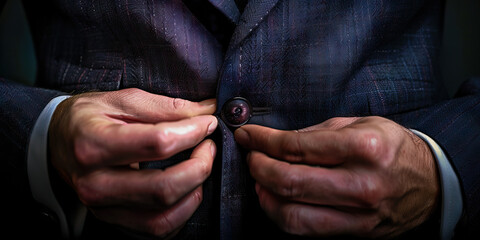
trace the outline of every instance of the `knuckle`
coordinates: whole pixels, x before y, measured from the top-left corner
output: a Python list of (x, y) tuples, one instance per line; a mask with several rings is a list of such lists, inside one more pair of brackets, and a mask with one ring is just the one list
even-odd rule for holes
[(165, 237), (171, 232), (175, 229), (167, 214), (163, 213), (164, 214), (159, 215), (155, 220), (148, 224), (147, 225), (147, 232), (148, 232), (153, 235), (159, 237)]
[(292, 137), (284, 137), (283, 140), (280, 145), (282, 153), (286, 160), (292, 162), (303, 162), (305, 158), (305, 154), (302, 148), (301, 137), (301, 136), (298, 132), (294, 132), (291, 136)]
[(282, 214), (282, 216), (279, 223), (281, 229), (286, 232), (292, 234), (302, 235), (300, 225), (301, 218), (298, 210), (296, 207), (292, 206), (293, 207), (288, 207), (283, 209)]
[(157, 181), (154, 197), (155, 198), (154, 200), (164, 206), (170, 206), (174, 204), (177, 200), (176, 192), (175, 189), (176, 189), (170, 178), (166, 177), (164, 177)]
[(89, 177), (84, 177), (86, 178), (81, 178), (73, 182), (74, 187), (81, 202), (86, 206), (93, 206), (99, 204), (102, 198), (102, 193), (98, 190), (102, 188), (99, 186), (104, 186), (104, 182), (106, 181), (102, 178), (97, 178), (96, 182), (95, 183), (91, 181)]
[(364, 160), (369, 160), (374, 162), (380, 160), (379, 157), (383, 155), (384, 147), (385, 147), (380, 134), (374, 131), (363, 131), (358, 134), (354, 144), (356, 149)]
[(169, 146), (173, 144), (171, 142), (171, 138), (169, 135), (168, 131), (164, 130), (160, 130), (156, 132), (155, 137), (153, 144), (152, 143), (154, 152), (158, 157), (163, 158), (168, 157), (169, 151), (170, 150)]
[(289, 198), (295, 198), (300, 197), (301, 199), (302, 192), (300, 188), (303, 184), (303, 178), (300, 174), (296, 174), (291, 172), (288, 172), (287, 174), (282, 180), (278, 186), (279, 187), (279, 193), (283, 196)]
[(187, 101), (183, 99), (179, 98), (173, 98), (171, 101), (172, 106), (174, 110), (180, 110), (184, 109), (187, 103)]
[(361, 206), (362, 207), (370, 209), (378, 209), (380, 206), (382, 199), (382, 195), (381, 186), (374, 181), (370, 178), (366, 178), (366, 179), (359, 181), (360, 186), (359, 187), (360, 190), (358, 194), (358, 199)]
[(384, 169), (391, 165), (395, 158), (397, 151), (397, 145), (396, 140), (391, 138), (387, 131), (394, 128), (391, 124), (382, 118), (378, 117), (367, 117), (370, 119), (379, 119), (377, 121), (381, 121), (386, 124), (379, 123), (373, 127), (363, 128), (350, 128), (348, 133), (351, 140), (350, 144), (352, 149), (358, 156), (358, 158), (373, 166), (382, 168)]
[(100, 153), (100, 152), (97, 147), (92, 144), (88, 141), (82, 139), (80, 140), (74, 140), (74, 156), (80, 166), (87, 167), (94, 165), (99, 162), (100, 158), (101, 158)]

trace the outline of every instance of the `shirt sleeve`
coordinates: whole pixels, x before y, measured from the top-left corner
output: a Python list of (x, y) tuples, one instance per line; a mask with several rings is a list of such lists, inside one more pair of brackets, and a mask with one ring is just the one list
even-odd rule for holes
[(83, 229), (83, 225), (87, 212), (85, 207), (79, 203), (76, 207), (76, 209), (70, 209), (71, 216), (67, 216), (55, 196), (50, 180), (48, 171), (47, 150), (48, 127), (49, 127), (51, 118), (56, 108), (61, 102), (70, 96), (58, 96), (50, 101), (43, 110), (36, 121), (29, 141), (27, 161), (27, 166), (28, 178), (32, 194), (35, 200), (51, 210), (55, 213), (60, 225), (61, 233), (64, 238), (81, 236), (80, 235)]
[(416, 130), (410, 129), (414, 133), (428, 144), (436, 160), (440, 176), (440, 181), (442, 193), (441, 213), (440, 232), (440, 236), (442, 240), (453, 239), (455, 228), (461, 217), (463, 209), (463, 201), (458, 178), (445, 154), (438, 144), (431, 138), (425, 134)]

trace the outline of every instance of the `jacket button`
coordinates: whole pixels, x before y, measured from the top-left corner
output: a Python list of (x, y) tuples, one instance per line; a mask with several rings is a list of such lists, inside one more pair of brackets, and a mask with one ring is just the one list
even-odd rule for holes
[(223, 105), (221, 113), (221, 118), (228, 126), (233, 127), (239, 127), (247, 123), (252, 115), (251, 106), (247, 100), (243, 98), (239, 97), (235, 97), (230, 99)]

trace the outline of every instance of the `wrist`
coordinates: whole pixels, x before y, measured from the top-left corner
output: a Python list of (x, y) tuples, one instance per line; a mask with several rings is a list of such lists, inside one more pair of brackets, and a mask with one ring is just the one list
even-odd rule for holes
[(440, 210), (441, 214), (440, 233), (441, 239), (453, 239), (455, 228), (462, 214), (463, 208), (463, 202), (459, 180), (442, 148), (430, 137), (423, 133), (412, 129), (413, 133), (426, 142), (434, 156), (440, 181), (441, 191), (441, 201)]
[(408, 129), (404, 128), (407, 134), (411, 141), (410, 155), (411, 159), (416, 159), (417, 163), (417, 166), (422, 173), (423, 180), (421, 181), (427, 186), (423, 191), (427, 192), (429, 197), (423, 200), (423, 205), (425, 208), (421, 217), (422, 219), (422, 224), (426, 222), (434, 216), (439, 211), (441, 204), (441, 189), (440, 178), (438, 170), (437, 162), (435, 161), (435, 157), (426, 141), (425, 141), (414, 133), (414, 132)]

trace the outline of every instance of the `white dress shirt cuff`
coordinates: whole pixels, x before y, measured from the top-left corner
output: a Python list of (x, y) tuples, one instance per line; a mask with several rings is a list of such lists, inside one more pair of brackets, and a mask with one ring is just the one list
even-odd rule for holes
[(445, 154), (439, 145), (431, 138), (425, 134), (416, 130), (410, 129), (414, 133), (428, 144), (436, 160), (440, 176), (440, 181), (442, 193), (441, 213), (440, 236), (442, 240), (452, 239), (454, 235), (454, 230), (462, 214), (463, 208), (463, 204), (460, 184), (458, 178)]
[(48, 146), (48, 130), (51, 118), (56, 108), (61, 102), (70, 96), (60, 96), (51, 100), (43, 110), (37, 120), (33, 128), (29, 141), (27, 161), (27, 169), (30, 187), (34, 199), (55, 213), (60, 225), (61, 233), (64, 238), (76, 237), (80, 236), (82, 230), (85, 217), (87, 212), (85, 207), (79, 204), (76, 210), (69, 209), (75, 213), (71, 216), (67, 216), (56, 198), (51, 185), (48, 170), (47, 148)]

